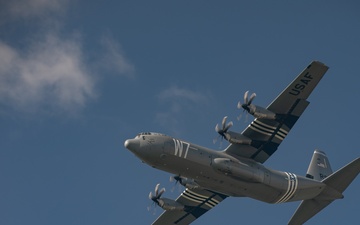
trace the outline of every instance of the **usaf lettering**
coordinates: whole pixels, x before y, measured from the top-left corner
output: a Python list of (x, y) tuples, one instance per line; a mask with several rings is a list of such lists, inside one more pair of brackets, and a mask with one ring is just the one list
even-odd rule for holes
[(289, 94), (296, 96), (300, 94), (300, 92), (304, 90), (309, 83), (310, 83), (313, 78), (309, 73), (308, 71), (300, 81), (299, 83), (295, 84), (295, 86), (290, 90)]

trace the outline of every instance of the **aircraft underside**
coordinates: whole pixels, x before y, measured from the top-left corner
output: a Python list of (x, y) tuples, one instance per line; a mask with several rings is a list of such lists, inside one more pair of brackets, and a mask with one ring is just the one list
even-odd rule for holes
[[(209, 164), (204, 165), (171, 155), (162, 154), (158, 161), (152, 166), (158, 169), (174, 174), (194, 180), (199, 185), (196, 188), (211, 190), (228, 196), (237, 197), (248, 197), (269, 203), (280, 203), (299, 200), (310, 199), (319, 194), (324, 186), (321, 182), (311, 180), (305, 177), (299, 176), (292, 173), (267, 169), (261, 166), (260, 168), (254, 168), (255, 171), (260, 171), (264, 175), (259, 179), (255, 179), (255, 176), (247, 177), (240, 173), (237, 174), (232, 171), (225, 171), (217, 170), (217, 168), (214, 164), (214, 160), (209, 160)], [(211, 157), (222, 157), (215, 155)]]
[(194, 221), (228, 197), (248, 197), (269, 203), (281, 203), (302, 200), (298, 208), (290, 220), (288, 225), (300, 225), (304, 223), (336, 199), (342, 199), (344, 191), (360, 171), (360, 157), (333, 173), (325, 152), (315, 150), (305, 177), (293, 173), (274, 170), (266, 168), (263, 164), (278, 148), (298, 120), (309, 104), (308, 98), (328, 69), (326, 65), (317, 61), (312, 61), (266, 108), (253, 104), (256, 93), (245, 92), (243, 100), (239, 101), (237, 107), (244, 113), (252, 115), (255, 119), (240, 133), (229, 131), (234, 122), (227, 122), (227, 115), (223, 118), (222, 123), (216, 125), (215, 129), (220, 138), (229, 142), (228, 147), (222, 151), (213, 150), (162, 134), (149, 132), (139, 134), (133, 139), (127, 139), (123, 145), (144, 162), (153, 167), (176, 175), (172, 178), (187, 188), (174, 200), (162, 197), (165, 189), (160, 189), (160, 184), (156, 184), (154, 193), (150, 191), (149, 198), (159, 206), (165, 210), (152, 225), (160, 225), (167, 224), (187, 225)]

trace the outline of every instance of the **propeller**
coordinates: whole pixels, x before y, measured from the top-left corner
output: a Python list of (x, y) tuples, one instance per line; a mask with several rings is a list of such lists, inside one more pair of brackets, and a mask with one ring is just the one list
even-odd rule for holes
[(222, 124), (220, 129), (219, 124), (216, 125), (215, 130), (215, 131), (220, 134), (219, 135), (218, 137), (214, 139), (214, 145), (220, 136), (223, 140), (225, 138), (227, 141), (228, 139), (226, 135), (228, 130), (233, 126), (233, 122), (231, 120), (230, 122), (226, 124), (227, 116), (225, 116), (222, 121)]
[[(256, 97), (256, 93), (252, 93), (250, 97), (248, 97), (249, 93), (249, 91), (246, 91), (244, 95), (244, 102), (242, 105), (240, 101), (238, 103), (237, 108), (240, 109), (242, 108), (250, 114), (253, 114), (254, 108), (255, 106), (251, 104), (255, 97)], [(241, 114), (238, 118), (239, 121), (241, 117)]]
[[(182, 184), (182, 180), (181, 176), (177, 175), (175, 176), (170, 176), (170, 182), (176, 181), (175, 182), (174, 186), (171, 190), (171, 192), (173, 192), (178, 183)], [(178, 187), (178, 188), (180, 192), (180, 184)]]
[(158, 201), (161, 197), (161, 195), (165, 192), (165, 188), (162, 188), (159, 192), (159, 188), (160, 184), (159, 182), (155, 187), (155, 190), (154, 195), (151, 191), (149, 194), (149, 199), (156, 203), (157, 204), (159, 204), (159, 201)]
[(178, 175), (174, 176), (170, 176), (170, 182), (173, 182), (175, 179), (175, 184), (179, 183), (180, 182), (181, 183), (182, 178)]

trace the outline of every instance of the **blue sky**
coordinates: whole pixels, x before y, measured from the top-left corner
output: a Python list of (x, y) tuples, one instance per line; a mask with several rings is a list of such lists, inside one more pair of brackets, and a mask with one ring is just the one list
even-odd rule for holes
[[(313, 152), (317, 148), (326, 152), (335, 171), (360, 155), (358, 145), (359, 133), (357, 128), (360, 124), (358, 100), (359, 96), (360, 24), (359, 4), (356, 0), (339, 3), (335, 1), (297, 1), (124, 1), (14, 0), (0, 3), (0, 224), (11, 225), (35, 224), (39, 225), (76, 224), (150, 224), (162, 210), (158, 208), (155, 216), (146, 210), (150, 203), (148, 196), (158, 182), (168, 189), (164, 196), (175, 198), (180, 192), (170, 191), (173, 186), (169, 181), (170, 174), (156, 170), (144, 164), (123, 146), (124, 141), (143, 131), (156, 131), (211, 148), (218, 149), (211, 141), (217, 136), (213, 128), (226, 115), (235, 122), (232, 130), (240, 132), (248, 125), (236, 119), (240, 112), (236, 106), (246, 90), (257, 93), (256, 104), (266, 106), (313, 60), (318, 60), (329, 66), (329, 70), (309, 99), (311, 104), (277, 151), (266, 163), (268, 167), (304, 175)], [(286, 224), (299, 203), (272, 205), (246, 198), (230, 198), (192, 224)], [(345, 199), (336, 201), (312, 219), (306, 224), (353, 224), (358, 220), (360, 179), (358, 177), (344, 193)]]

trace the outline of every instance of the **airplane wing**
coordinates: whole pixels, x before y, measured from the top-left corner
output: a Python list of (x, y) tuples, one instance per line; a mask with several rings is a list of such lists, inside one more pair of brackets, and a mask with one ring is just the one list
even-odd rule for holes
[(177, 198), (176, 202), (180, 203), (185, 206), (183, 211), (175, 211), (168, 210), (163, 212), (152, 225), (169, 225), (174, 224), (181, 225), (185, 225), (189, 224), (214, 207), (228, 196), (222, 194), (206, 190), (198, 189), (187, 189)]
[(276, 114), (276, 119), (254, 119), (251, 123), (242, 133), (243, 135), (251, 140), (251, 145), (239, 144), (230, 144), (225, 152), (235, 157), (238, 156), (253, 159), (258, 162), (263, 163), (276, 151), (278, 147), (287, 135), (296, 122), (305, 110), (309, 103), (307, 99), (328, 69), (328, 67), (322, 63), (317, 61), (314, 61), (302, 71), (288, 87), (283, 90), (280, 94), (266, 109)]

